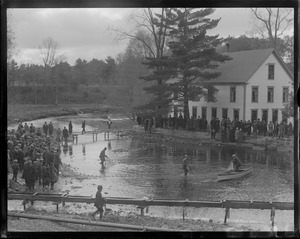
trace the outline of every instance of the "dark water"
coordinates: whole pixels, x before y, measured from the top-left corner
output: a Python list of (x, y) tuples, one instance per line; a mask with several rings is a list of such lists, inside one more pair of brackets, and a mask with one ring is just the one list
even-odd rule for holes
[[(104, 134), (98, 134), (98, 141), (94, 142), (91, 134), (79, 135), (78, 144), (70, 142), (62, 148), (62, 162), (70, 165), (73, 170), (89, 178), (66, 185), (56, 185), (63, 190), (70, 190), (70, 194), (90, 195), (95, 193), (97, 184), (103, 184), (106, 197), (125, 197), (140, 198), (145, 196), (155, 198), (201, 200), (254, 200), (294, 202), (294, 195), (293, 152), (259, 151), (235, 147), (210, 147), (169, 144), (155, 146), (143, 141), (133, 140), (111, 135), (109, 141), (104, 139)], [(217, 173), (229, 165), (232, 153), (237, 154), (243, 163), (250, 164), (254, 169), (252, 174), (240, 179), (221, 182), (216, 181)], [(34, 125), (42, 124), (46, 121), (53, 121), (56, 126), (64, 126), (72, 119), (75, 131), (80, 131), (82, 120), (96, 119), (90, 115), (51, 118), (33, 121)], [(108, 148), (107, 154), (110, 159), (107, 160), (105, 169), (100, 167), (99, 154), (104, 147)], [(183, 176), (182, 159), (184, 154), (188, 154), (190, 171), (187, 176)], [(92, 127), (87, 126), (87, 130), (92, 130)]]

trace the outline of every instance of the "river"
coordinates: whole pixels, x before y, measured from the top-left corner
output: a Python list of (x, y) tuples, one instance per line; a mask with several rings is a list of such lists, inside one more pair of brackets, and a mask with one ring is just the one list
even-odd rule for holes
[[(242, 148), (222, 146), (218, 147), (187, 145), (168, 143), (161, 145), (150, 145), (146, 142), (118, 136), (112, 134), (109, 139), (104, 139), (104, 134), (98, 134), (98, 140), (94, 142), (91, 134), (78, 135), (78, 142), (62, 146), (62, 163), (69, 165), (76, 172), (87, 177), (83, 180), (72, 180), (68, 183), (57, 182), (56, 187), (63, 191), (68, 191), (73, 195), (95, 195), (97, 184), (102, 184), (104, 195), (108, 197), (120, 197), (141, 198), (145, 196), (157, 199), (178, 199), (219, 201), (220, 200), (240, 200), (294, 202), (294, 185), (293, 152), (259, 151)], [(230, 162), (232, 153), (237, 154), (243, 163), (251, 164), (254, 170), (251, 175), (235, 180), (220, 182), (215, 181), (217, 172), (225, 168)], [(87, 123), (86, 131), (96, 129), (88, 125), (89, 121), (96, 120), (96, 116), (89, 114), (83, 114), (78, 116), (49, 118), (29, 122), (39, 127), (46, 121), (52, 121), (55, 127), (67, 126), (68, 122), (72, 119), (74, 131), (81, 131), (81, 122), (85, 119)], [(104, 147), (108, 148), (107, 153), (108, 157), (105, 168), (100, 168), (99, 153)], [(188, 176), (183, 176), (182, 159), (185, 154), (189, 155), (188, 163), (190, 170)], [(113, 121), (123, 119), (111, 117)], [(293, 220), (290, 218), (289, 225), (293, 225)], [(17, 127), (13, 125), (9, 127)]]

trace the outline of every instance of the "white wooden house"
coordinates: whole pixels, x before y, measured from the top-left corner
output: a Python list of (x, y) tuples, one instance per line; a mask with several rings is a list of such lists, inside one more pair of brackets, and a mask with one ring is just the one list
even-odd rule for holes
[(216, 102), (208, 102), (203, 98), (199, 101), (189, 101), (190, 116), (200, 117), (205, 116), (209, 123), (212, 117), (222, 119), (224, 116), (231, 119), (236, 118), (240, 120), (250, 120), (259, 119), (268, 122), (271, 120), (280, 122), (283, 120), (281, 111), (284, 103), (288, 101), (288, 93), (293, 90), (292, 84), (293, 80), (293, 76), (285, 64), (273, 49), (261, 49), (255, 50), (223, 53), (228, 55), (233, 59), (219, 66), (216, 70), (221, 72), (221, 76), (211, 81), (219, 91), (215, 94)]

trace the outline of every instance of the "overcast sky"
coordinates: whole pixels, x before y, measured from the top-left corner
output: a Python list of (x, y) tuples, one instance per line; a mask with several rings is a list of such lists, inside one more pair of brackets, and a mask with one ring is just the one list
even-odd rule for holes
[[(112, 26), (125, 29), (132, 28), (127, 20), (127, 16), (138, 9), (124, 8), (107, 8), (63, 9), (26, 9), (8, 9), (8, 23), (11, 24), (15, 37), (18, 53), (15, 59), (18, 63), (34, 63), (39, 64), (41, 63), (38, 52), (38, 47), (44, 39), (50, 36), (60, 44), (61, 53), (64, 53), (68, 62), (73, 65), (75, 60), (79, 58), (89, 60), (94, 58), (99, 59), (104, 59), (108, 56), (116, 57), (120, 53), (124, 52), (127, 45), (127, 41), (117, 42), (111, 32), (107, 30), (108, 26)], [(250, 9), (244, 8), (218, 8), (209, 18), (221, 18), (217, 27), (211, 31), (211, 34), (218, 34), (222, 37), (243, 35), (250, 30)]]

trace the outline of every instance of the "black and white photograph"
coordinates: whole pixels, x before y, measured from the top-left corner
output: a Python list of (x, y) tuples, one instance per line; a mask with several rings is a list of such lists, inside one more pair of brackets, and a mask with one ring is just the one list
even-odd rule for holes
[(294, 62), (295, 12), (294, 7), (195, 7), (148, 7), (74, 8), (7, 8), (7, 189), (7, 233), (33, 232), (215, 232), (269, 232), (271, 236), (281, 231), (293, 234), (295, 230), (295, 153), (294, 149), (296, 126), (294, 100), (296, 79)]

